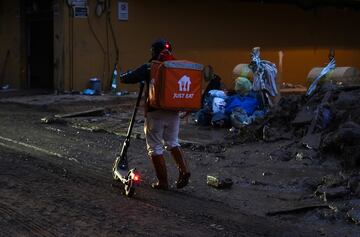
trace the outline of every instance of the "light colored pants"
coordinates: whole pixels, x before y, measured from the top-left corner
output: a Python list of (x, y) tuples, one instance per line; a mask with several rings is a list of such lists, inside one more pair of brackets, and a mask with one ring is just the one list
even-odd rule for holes
[(179, 113), (175, 111), (155, 110), (156, 111), (148, 112), (145, 121), (144, 129), (146, 140), (147, 145), (147, 149), (149, 156), (162, 155), (164, 150), (164, 145), (167, 150), (170, 150), (175, 147), (180, 146), (178, 140), (179, 128), (180, 122)]

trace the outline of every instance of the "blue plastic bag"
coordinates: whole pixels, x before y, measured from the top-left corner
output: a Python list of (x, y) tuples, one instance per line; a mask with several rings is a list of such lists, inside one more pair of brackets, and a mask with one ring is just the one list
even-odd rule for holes
[(259, 105), (259, 100), (258, 102), (257, 98), (249, 96), (233, 96), (228, 99), (227, 104), (225, 109), (225, 113), (230, 114), (234, 108), (241, 108), (246, 111), (247, 115), (250, 116), (252, 115)]
[(83, 91), (83, 95), (95, 95), (95, 90), (90, 89), (86, 89)]

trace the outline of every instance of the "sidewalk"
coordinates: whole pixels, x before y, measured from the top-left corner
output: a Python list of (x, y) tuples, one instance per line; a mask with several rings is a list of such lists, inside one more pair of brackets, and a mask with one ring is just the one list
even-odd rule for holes
[[(0, 103), (15, 104), (28, 107), (40, 108), (53, 113), (53, 116), (57, 114), (74, 113), (102, 107), (105, 108), (102, 116), (80, 116), (63, 119), (68, 125), (95, 132), (106, 132), (116, 134), (125, 137), (138, 93), (133, 93), (121, 96), (116, 96), (109, 94), (105, 94), (98, 96), (91, 96), (75, 94), (66, 94), (56, 95), (46, 91), (2, 91), (0, 94)], [(224, 137), (227, 133), (226, 129), (203, 128), (195, 125), (190, 115), (186, 118), (181, 120), (180, 142), (184, 144), (209, 145), (223, 144), (225, 142)], [(137, 118), (133, 130), (133, 136), (137, 138), (144, 139), (143, 125), (144, 115), (142, 108), (138, 110)]]
[(10, 90), (8, 91), (0, 91), (0, 103), (11, 103), (30, 106), (49, 107), (53, 105), (65, 104), (69, 104), (73, 103), (75, 104), (98, 103), (105, 103), (107, 102), (114, 103), (125, 98), (131, 99), (136, 98), (137, 94), (133, 93), (123, 96), (116, 96), (108, 94), (105, 94), (97, 96), (92, 96), (76, 94), (61, 94), (57, 95), (48, 91), (44, 90)]

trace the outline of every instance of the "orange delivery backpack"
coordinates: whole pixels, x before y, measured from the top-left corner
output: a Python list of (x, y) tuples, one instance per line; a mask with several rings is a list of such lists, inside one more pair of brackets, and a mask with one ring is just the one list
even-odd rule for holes
[(180, 60), (170, 60), (162, 62), (158, 61), (153, 61), (151, 65), (151, 79), (149, 85), (149, 98), (150, 106), (159, 109), (181, 111), (195, 111), (201, 109), (201, 101), (203, 81), (203, 72), (204, 66), (200, 64), (188, 61)]

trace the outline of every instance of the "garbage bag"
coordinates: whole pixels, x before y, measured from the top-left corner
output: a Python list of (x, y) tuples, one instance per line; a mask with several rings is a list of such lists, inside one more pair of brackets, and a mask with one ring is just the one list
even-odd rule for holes
[(317, 115), (317, 119), (316, 124), (317, 122), (317, 127), (322, 130), (327, 128), (331, 122), (332, 116), (331, 110), (329, 106), (322, 106), (316, 111)]
[(203, 102), (202, 107), (203, 109), (207, 109), (211, 111), (212, 111), (213, 100), (214, 98), (209, 94), (203, 97)]
[(231, 113), (233, 109), (237, 108), (241, 108), (246, 111), (246, 112), (248, 116), (252, 115), (259, 105), (259, 102), (257, 98), (250, 96), (231, 96), (227, 101), (227, 103), (225, 108), (225, 112), (229, 114)]
[(230, 116), (231, 123), (233, 127), (238, 128), (244, 127), (245, 126), (251, 124), (251, 118), (250, 118), (245, 110), (239, 107), (236, 107), (232, 112)]
[(236, 92), (242, 96), (246, 96), (249, 93), (252, 88), (252, 83), (247, 78), (239, 76), (235, 81), (235, 88), (234, 88)]
[(250, 116), (248, 116), (247, 112), (243, 109), (239, 107), (236, 107), (232, 112), (230, 116), (230, 120), (233, 127), (238, 128), (244, 127), (244, 126), (252, 124), (256, 119), (264, 118), (265, 114), (265, 111), (261, 110), (257, 110)]
[(217, 97), (225, 99), (228, 97), (224, 91), (220, 90), (211, 90), (207, 93), (214, 97)]
[(254, 120), (257, 118), (264, 118), (266, 113), (266, 111), (264, 110), (257, 110), (255, 111), (254, 112), (252, 116), (251, 116), (253, 119)]
[(230, 124), (230, 120), (229, 116), (225, 115), (224, 113), (218, 112), (216, 113), (214, 113), (211, 120), (211, 124), (215, 127), (229, 127), (231, 123)]
[(198, 111), (195, 114), (194, 121), (195, 119), (195, 124), (201, 126), (210, 126), (211, 124), (212, 115), (210, 110), (208, 109), (202, 109)]
[(225, 113), (225, 109), (226, 105), (225, 99), (219, 97), (215, 97), (213, 100), (213, 104), (212, 109), (213, 113), (219, 113), (217, 112), (224, 113)]
[(83, 95), (95, 95), (96, 93), (96, 91), (91, 89), (86, 89), (83, 91)]

